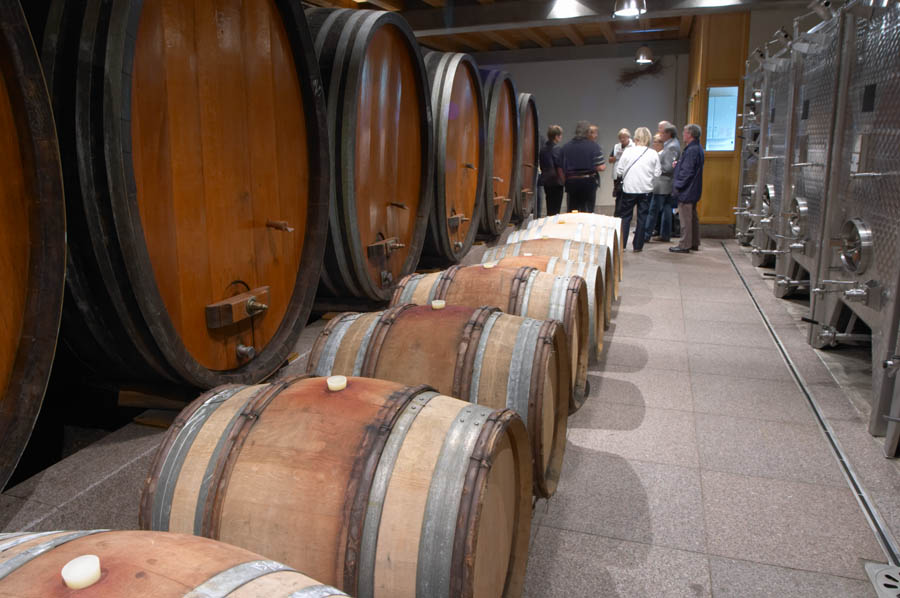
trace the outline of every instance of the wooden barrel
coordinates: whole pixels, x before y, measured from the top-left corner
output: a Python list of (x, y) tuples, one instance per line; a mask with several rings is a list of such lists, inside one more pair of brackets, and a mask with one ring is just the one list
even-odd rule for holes
[[(591, 214), (576, 211), (535, 219), (528, 223), (527, 228), (545, 228), (549, 224), (560, 224), (577, 225), (582, 224), (588, 227), (597, 227), (614, 228), (617, 232), (616, 238), (618, 243), (615, 248), (615, 253), (620, 256), (624, 249), (621, 243), (621, 229), (622, 223), (621, 218), (597, 214)], [(616, 263), (618, 279), (622, 280), (622, 264), (619, 256)], [(589, 238), (593, 229), (587, 228)]]
[(520, 188), (515, 205), (515, 211), (512, 217), (520, 222), (532, 214), (533, 210), (539, 172), (539, 161), (540, 141), (538, 113), (533, 95), (529, 93), (518, 94), (519, 142), (521, 146), (520, 155)]
[(282, 365), (311, 310), (326, 240), (329, 150), (320, 78), (303, 12), (296, 3), (254, 0), (213, 12), (204, 0), (124, 2), (56, 0), (45, 30), (44, 60), (60, 125), (68, 201), (70, 268), (67, 288), (72, 300), (63, 330), (66, 343), (104, 377), (126, 380), (168, 380), (202, 387), (257, 380)]
[(329, 219), (329, 239), (319, 294), (338, 299), (353, 297), (379, 301), (388, 299), (396, 281), (415, 269), (421, 253), (433, 199), (434, 153), (433, 125), (427, 76), (413, 32), (402, 17), (392, 12), (313, 8), (306, 10), (327, 96), (328, 126), (333, 148), (334, 193)]
[(517, 269), (523, 267), (531, 267), (558, 276), (579, 276), (586, 280), (588, 294), (589, 316), (589, 344), (591, 356), (598, 360), (603, 348), (603, 334), (611, 320), (611, 307), (614, 294), (612, 277), (605, 274), (613, 272), (608, 260), (598, 264), (585, 262), (570, 262), (554, 256), (545, 256), (526, 254), (503, 258), (495, 262), (496, 266), (508, 269)]
[(0, 1), (0, 200), (0, 283), (5, 291), (0, 307), (0, 470), (0, 490), (6, 484), (26, 446), (42, 403), (53, 360), (59, 326), (65, 275), (65, 220), (62, 180), (53, 116), (40, 65), (23, 12), (17, 1)]
[[(30, 533), (0, 534), (0, 595), (9, 598), (45, 598), (51, 596), (81, 595), (102, 598), (209, 598), (213, 597), (248, 598), (292, 597), (297, 598), (324, 598), (348, 596), (335, 588), (324, 585), (285, 565), (241, 548), (192, 535), (144, 531), (85, 530)], [(71, 560), (84, 555), (99, 556), (100, 578), (94, 584), (79, 590), (69, 590), (61, 576), (62, 568)]]
[(608, 246), (612, 253), (617, 281), (622, 279), (622, 263), (621, 256), (622, 250), (619, 233), (620, 228), (611, 222), (571, 222), (566, 219), (559, 219), (558, 222), (545, 221), (533, 227), (517, 230), (507, 237), (507, 244), (530, 240), (548, 238), (565, 239), (592, 244), (600, 244)]
[(510, 410), (493, 410), (440, 395), (423, 386), (407, 387), (395, 382), (350, 377), (344, 390), (329, 391), (324, 378), (295, 378), (265, 386), (223, 386), (199, 398), (179, 415), (156, 455), (142, 498), (141, 527), (208, 536), (264, 554), (355, 596), (418, 596), (519, 597), (523, 586), (531, 519), (532, 467), (527, 431), (520, 417)]
[(493, 263), (506, 257), (521, 256), (544, 256), (557, 257), (561, 260), (579, 263), (584, 262), (595, 264), (609, 264), (607, 271), (614, 273), (606, 278), (612, 279), (612, 294), (607, 295), (609, 303), (618, 298), (619, 280), (616, 274), (614, 254), (611, 248), (605, 245), (555, 238), (540, 238), (537, 239), (497, 246), (486, 250), (482, 257), (482, 263)]
[(435, 150), (434, 203), (429, 222), (422, 262), (441, 265), (456, 263), (468, 252), (473, 243), (483, 209), (484, 162), (485, 126), (485, 110), (481, 82), (476, 63), (469, 54), (428, 52), (424, 59), (431, 89), (431, 101), (434, 124)]
[(529, 267), (510, 270), (486, 264), (482, 266), (453, 267), (442, 272), (410, 275), (401, 281), (392, 298), (391, 306), (411, 303), (421, 305), (430, 304), (432, 300), (443, 300), (448, 304), (475, 307), (486, 305), (495, 306), (510, 314), (544, 320), (556, 320), (563, 324), (568, 339), (573, 389), (569, 413), (579, 409), (587, 394), (586, 380), (588, 360), (589, 316), (586, 281), (578, 276), (567, 277), (551, 275)]
[(555, 492), (564, 453), (571, 382), (567, 341), (561, 325), (553, 321), (544, 321), (504, 314), (497, 308), (450, 306), (441, 309), (406, 304), (380, 312), (342, 314), (332, 319), (316, 340), (310, 352), (307, 373), (318, 376), (337, 374), (376, 378), (409, 384), (426, 383), (442, 392), (472, 403), (492, 408), (511, 408), (520, 415), (528, 428), (533, 454), (535, 495), (548, 498)]
[(505, 229), (513, 214), (516, 194), (519, 188), (520, 165), (520, 152), (517, 98), (515, 87), (507, 71), (489, 70), (480, 70), (484, 88), (487, 122), (485, 152), (485, 158), (484, 210), (479, 232), (490, 238), (496, 237)]

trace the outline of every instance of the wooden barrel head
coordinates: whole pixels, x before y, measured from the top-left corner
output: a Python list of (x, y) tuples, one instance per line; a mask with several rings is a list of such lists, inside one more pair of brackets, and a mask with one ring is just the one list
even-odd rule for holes
[(356, 225), (363, 252), (369, 247), (391, 239), (402, 246), (390, 252), (386, 260), (368, 259), (366, 264), (368, 275), (379, 287), (391, 285), (382, 283), (382, 272), (390, 272), (392, 282), (400, 279), (408, 267), (407, 259), (415, 245), (416, 222), (423, 196), (422, 148), (427, 135), (421, 124), (427, 122), (425, 106), (422, 102), (422, 82), (419, 78), (419, 59), (403, 32), (395, 24), (386, 24), (375, 31), (366, 48), (358, 84), (356, 129), (349, 134), (355, 135), (354, 184), (356, 195)]
[(501, 84), (496, 101), (496, 113), (493, 130), (494, 142), (491, 149), (493, 158), (492, 180), (489, 187), (492, 191), (492, 197), (494, 212), (498, 217), (502, 215), (515, 192), (514, 183), (514, 172), (517, 167), (514, 163), (515, 149), (517, 134), (516, 100), (512, 82), (505, 79)]
[(539, 127), (537, 110), (532, 94), (520, 93), (518, 97), (518, 105), (520, 125), (521, 160), (520, 187), (516, 208), (518, 218), (522, 219), (532, 212), (538, 176), (538, 160), (540, 139), (538, 131)]
[[(141, 223), (156, 283), (169, 315), (188, 352), (204, 367), (214, 370), (231, 370), (242, 364), (235, 347), (240, 344), (263, 350), (283, 323), (294, 293), (304, 244), (310, 188), (310, 164), (304, 100), (285, 23), (274, 0), (253, 0), (237, 4), (192, 0), (184, 2), (143, 1), (135, 51), (131, 101), (133, 165)], [(206, 306), (261, 287), (268, 287), (265, 313), (228, 326), (209, 328), (205, 314)]]
[(42, 402), (53, 360), (60, 320), (65, 270), (65, 219), (59, 155), (51, 107), (37, 55), (20, 5), (16, 2), (0, 3), (0, 160), (0, 279), (4, 289), (4, 298), (0, 305), (0, 459), (0, 490), (5, 485), (27, 443)]

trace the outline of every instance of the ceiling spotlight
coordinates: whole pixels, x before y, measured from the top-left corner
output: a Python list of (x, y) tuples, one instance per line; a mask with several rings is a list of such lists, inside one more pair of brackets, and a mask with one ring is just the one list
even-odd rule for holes
[(651, 64), (653, 61), (653, 55), (651, 49), (646, 45), (642, 45), (638, 50), (636, 54), (635, 61), (637, 64), (644, 65)]
[(647, 12), (646, 4), (646, 0), (616, 0), (614, 12), (614, 17), (627, 18), (636, 18)]

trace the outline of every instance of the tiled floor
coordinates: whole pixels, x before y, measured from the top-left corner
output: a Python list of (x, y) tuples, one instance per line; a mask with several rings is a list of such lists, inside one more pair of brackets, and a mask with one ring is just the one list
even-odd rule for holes
[[(528, 597), (564, 596), (568, 598), (645, 597), (875, 596), (862, 565), (865, 560), (886, 561), (812, 414), (719, 241), (708, 241), (701, 252), (686, 256), (670, 254), (665, 244), (647, 244), (642, 254), (625, 253), (625, 278), (602, 360), (591, 367), (591, 400), (569, 420), (568, 448), (557, 495), (537, 505), (526, 591)], [(900, 469), (880, 456), (877, 445), (865, 432), (863, 417), (834, 381), (814, 351), (802, 342), (802, 330), (777, 302), (765, 300), (773, 322), (825, 412), (864, 465), (860, 467), (871, 492), (884, 497), (885, 519), (900, 520)], [(729, 245), (742, 269), (745, 261), (755, 294), (772, 296), (761, 275), (754, 273), (737, 245)]]

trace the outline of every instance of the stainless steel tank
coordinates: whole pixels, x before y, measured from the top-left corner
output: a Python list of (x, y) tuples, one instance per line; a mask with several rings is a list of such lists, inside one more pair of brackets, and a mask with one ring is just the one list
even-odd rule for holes
[(897, 420), (900, 415), (900, 404), (894, 400), (895, 371), (900, 313), (900, 164), (900, 29), (900, 4), (895, 2), (886, 7), (875, 7), (859, 1), (845, 5), (843, 62), (848, 66), (840, 71), (833, 164), (828, 185), (824, 240), (818, 267), (818, 282), (812, 293), (812, 317), (817, 323), (811, 326), (810, 343), (818, 347), (860, 339), (860, 320), (871, 330), (873, 398), (869, 429), (874, 435), (886, 435), (885, 454), (896, 457), (900, 431)]
[(735, 209), (736, 223), (735, 228), (737, 240), (743, 245), (750, 245), (754, 235), (753, 229), (758, 208), (757, 201), (757, 191), (760, 142), (760, 125), (762, 109), (764, 75), (759, 58), (764, 58), (760, 50), (755, 50), (754, 54), (746, 64), (743, 105), (741, 113), (742, 120), (741, 133), (742, 141), (739, 192)]
[(816, 270), (821, 246), (828, 177), (830, 173), (830, 153), (833, 143), (836, 98), (841, 52), (841, 17), (837, 16), (801, 33), (801, 19), (796, 20), (794, 26), (794, 40), (791, 45), (791, 76), (785, 153), (787, 162), (783, 174), (781, 192), (784, 202), (777, 216), (779, 223), (775, 257), (776, 265), (775, 295), (781, 297), (796, 292), (808, 293), (817, 281)]

